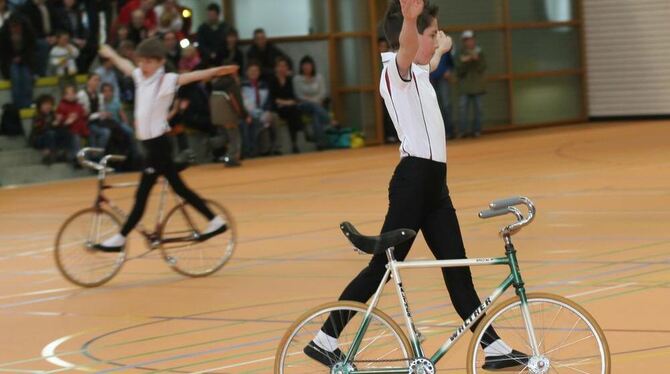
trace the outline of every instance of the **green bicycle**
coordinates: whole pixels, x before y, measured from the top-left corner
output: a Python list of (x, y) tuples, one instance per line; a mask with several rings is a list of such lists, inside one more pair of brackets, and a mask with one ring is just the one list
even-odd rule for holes
[[(368, 305), (355, 302), (342, 301), (325, 304), (306, 312), (287, 330), (275, 354), (275, 374), (319, 373), (344, 374), (388, 374), (392, 373), (431, 374), (436, 372), (436, 364), (476, 321), (480, 321), (469, 344), (466, 362), (466, 373), (484, 373), (485, 356), (481, 344), (491, 326), (511, 346), (525, 350), (529, 355), (514, 368), (514, 372), (535, 374), (556, 373), (610, 373), (610, 353), (604, 334), (592, 316), (583, 308), (574, 302), (561, 296), (544, 293), (526, 293), (511, 237), (534, 219), (536, 211), (532, 202), (523, 196), (491, 202), (490, 208), (479, 213), (479, 218), (489, 218), (512, 213), (518, 220), (499, 231), (505, 245), (505, 257), (455, 260), (397, 261), (394, 257), (394, 247), (414, 237), (416, 232), (406, 229), (397, 230), (377, 236), (362, 236), (348, 221), (342, 224), (341, 229), (357, 250), (369, 254), (384, 250), (388, 258), (387, 270), (377, 290)], [(415, 326), (402, 282), (399, 270), (409, 268), (434, 268), (491, 265), (508, 265), (510, 273), (493, 292), (453, 333), (431, 357), (426, 356), (421, 345), (421, 337)], [(307, 356), (303, 350), (317, 334), (325, 323), (335, 323), (331, 320), (338, 317), (349, 321), (337, 340), (340, 355), (333, 355), (329, 368)], [(391, 276), (393, 278), (409, 339), (393, 319), (376, 308), (385, 285)], [(490, 308), (506, 290), (513, 286), (517, 295)], [(524, 204), (528, 211), (525, 217), (517, 207)]]

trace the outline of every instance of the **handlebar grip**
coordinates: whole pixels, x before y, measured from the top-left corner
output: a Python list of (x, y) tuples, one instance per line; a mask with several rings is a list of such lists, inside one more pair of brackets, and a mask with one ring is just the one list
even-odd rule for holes
[(111, 156), (107, 159), (110, 161), (118, 162), (122, 162), (126, 160), (127, 157), (122, 155), (109, 155)]
[(521, 204), (526, 204), (521, 196), (515, 196), (517, 197), (512, 197), (493, 201), (489, 205), (492, 210), (499, 210), (504, 209), (508, 207)]
[(485, 219), (504, 215), (510, 213), (511, 213), (508, 209), (504, 208), (506, 209), (499, 209), (497, 210), (489, 209), (479, 212), (478, 216), (483, 219)]

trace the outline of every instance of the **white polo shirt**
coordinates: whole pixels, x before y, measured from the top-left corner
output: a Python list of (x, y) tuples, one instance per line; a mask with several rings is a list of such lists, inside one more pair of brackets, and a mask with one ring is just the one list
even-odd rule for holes
[(446, 141), (444, 125), (436, 94), (434, 89), (429, 80), (429, 65), (422, 65), (412, 64), (409, 80), (405, 80), (399, 73), (395, 52), (382, 53), (383, 68), (380, 81), (380, 92), (401, 141), (400, 150), (401, 157), (412, 156), (446, 163)]
[(174, 73), (165, 73), (164, 68), (161, 68), (150, 77), (145, 78), (140, 69), (136, 68), (132, 74), (135, 85), (135, 106), (134, 110), (135, 122), (135, 129), (136, 137), (140, 140), (145, 140), (157, 138), (170, 130), (167, 118), (173, 99), (178, 87), (178, 79), (179, 75)]

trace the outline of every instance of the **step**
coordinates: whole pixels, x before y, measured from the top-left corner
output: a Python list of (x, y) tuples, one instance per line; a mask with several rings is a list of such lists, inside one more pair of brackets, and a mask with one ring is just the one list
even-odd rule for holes
[(29, 165), (34, 164), (40, 164), (42, 159), (41, 152), (35, 149), (29, 148), (25, 148), (0, 151), (0, 170), (8, 167), (17, 166)]
[(72, 165), (68, 163), (57, 163), (49, 166), (43, 165), (35, 165), (12, 167), (0, 169), (0, 185), (4, 186), (45, 182), (72, 178), (81, 177), (92, 176), (91, 172), (86, 169), (77, 170), (73, 169)]
[(24, 136), (15, 136), (11, 137), (7, 136), (0, 136), (0, 151), (22, 149), (27, 147), (27, 142)]

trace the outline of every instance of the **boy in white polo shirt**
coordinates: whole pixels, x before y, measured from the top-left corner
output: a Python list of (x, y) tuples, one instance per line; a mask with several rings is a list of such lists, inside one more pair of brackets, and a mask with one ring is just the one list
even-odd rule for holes
[[(384, 32), (393, 52), (382, 53), (383, 67), (380, 83), (380, 91), (401, 141), (400, 150), (401, 161), (396, 168), (389, 185), (389, 207), (381, 233), (404, 228), (422, 231), (429, 248), (438, 260), (466, 258), (458, 221), (446, 183), (446, 142), (444, 126), (435, 91), (429, 80), (430, 70), (436, 68), (442, 55), (451, 49), (451, 41), (437, 26), (437, 7), (425, 0), (392, 0), (385, 15)], [(353, 315), (333, 312), (312, 341), (305, 347), (304, 354), (330, 367), (345, 357), (338, 347), (337, 338)], [(475, 290), (469, 267), (441, 269), (453, 305), (460, 317), (466, 320), (481, 303)], [(374, 254), (369, 264), (344, 290), (339, 299), (365, 302), (374, 294), (386, 270), (387, 258), (385, 252)], [(487, 370), (497, 370), (525, 365), (528, 360), (526, 355), (511, 348), (503, 342), (493, 329), (489, 328), (482, 344), (486, 358), (483, 368)], [(401, 261), (406, 258), (412, 242), (395, 247), (395, 257)], [(475, 323), (470, 330), (477, 328)]]
[(99, 250), (113, 252), (121, 251), (125, 245), (126, 237), (142, 217), (151, 189), (161, 174), (165, 177), (174, 191), (209, 220), (208, 226), (198, 240), (205, 240), (223, 232), (228, 228), (222, 218), (214, 215), (201, 198), (184, 184), (172, 159), (172, 145), (166, 134), (169, 130), (167, 115), (178, 87), (193, 82), (234, 73), (240, 68), (235, 65), (224, 66), (182, 74), (166, 73), (164, 68), (166, 51), (162, 42), (153, 38), (141, 42), (136, 51), (138, 67), (134, 66), (132, 62), (119, 56), (113, 49), (106, 45), (102, 46), (99, 52), (102, 57), (110, 59), (119, 70), (128, 76), (132, 76), (136, 87), (135, 98), (135, 125), (136, 135), (145, 148), (145, 165), (136, 194), (134, 206), (120, 233), (94, 246)]

